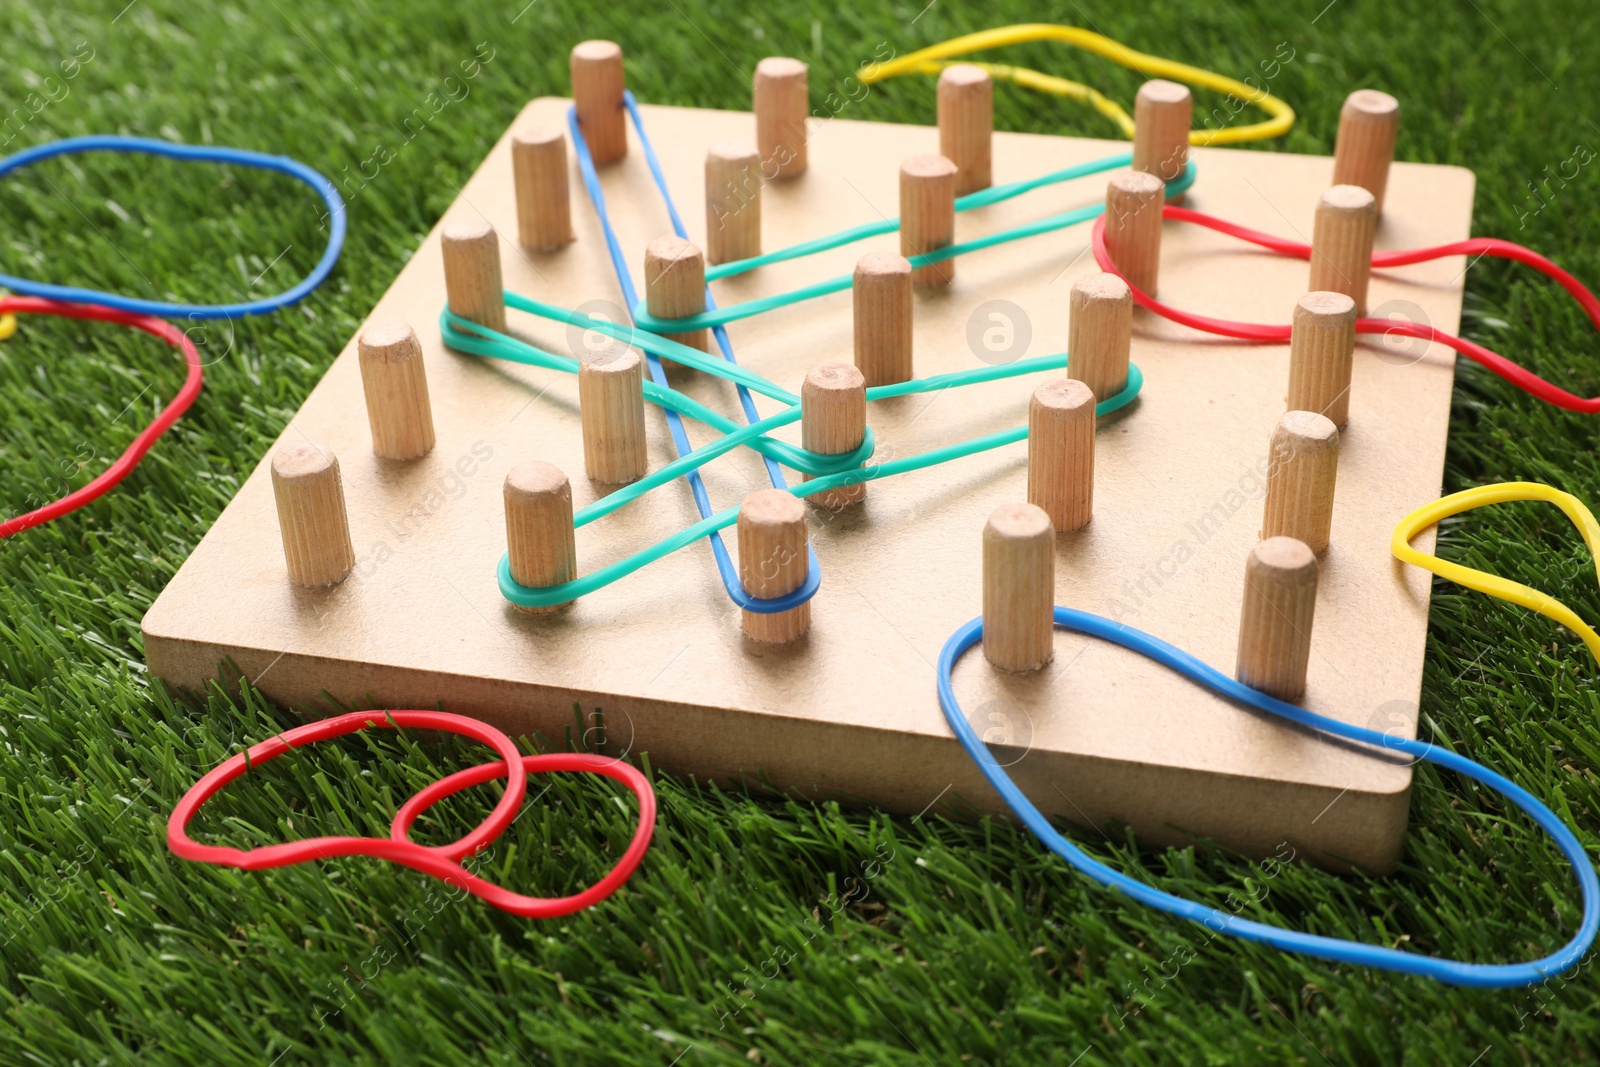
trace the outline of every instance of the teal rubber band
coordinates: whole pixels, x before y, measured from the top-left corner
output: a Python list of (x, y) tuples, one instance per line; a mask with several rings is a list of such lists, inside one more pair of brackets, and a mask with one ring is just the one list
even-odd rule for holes
[[(637, 328), (656, 334), (682, 333), (726, 324), (850, 288), (853, 277), (846, 274), (784, 293), (760, 298), (676, 319), (663, 319), (650, 315), (642, 298), (632, 311)], [(955, 244), (908, 259), (914, 269), (968, 253), (1062, 229), (1092, 220), (1104, 213), (1104, 204), (1094, 204), (959, 244)], [(716, 268), (707, 271), (708, 281), (847, 243), (851, 240), (897, 230), (897, 219), (871, 224), (761, 256), (722, 265), (726, 269), (716, 274)], [(1179, 196), (1192, 186), (1197, 176), (1196, 164), (1190, 159), (1183, 175), (1166, 185), (1166, 196)], [(995, 200), (1017, 195), (1028, 189), (1011, 190), (1013, 186), (1050, 184), (1047, 177), (971, 194), (964, 201), (998, 191), (1004, 193)], [(1094, 168), (1085, 173), (1112, 168), (1104, 160), (1082, 166)], [(1113, 157), (1116, 166), (1131, 162), (1131, 155)]]
[[(737, 521), (738, 506), (715, 514), (681, 530), (646, 549), (566, 583), (540, 588), (521, 586), (511, 576), (508, 556), (502, 556), (496, 572), (503, 597), (520, 607), (549, 607), (565, 603), (596, 591)], [(1026, 440), (1027, 426), (1009, 429), (912, 456), (825, 476), (787, 489), (796, 496), (805, 497), (851, 485), (911, 472)], [(1136, 364), (1129, 363), (1128, 383), (1121, 392), (1096, 405), (1096, 416), (1107, 415), (1128, 405), (1139, 395), (1144, 377)], [(792, 420), (796, 416), (787, 411), (776, 417)], [(609, 501), (610, 497), (583, 510), (589, 511)]]

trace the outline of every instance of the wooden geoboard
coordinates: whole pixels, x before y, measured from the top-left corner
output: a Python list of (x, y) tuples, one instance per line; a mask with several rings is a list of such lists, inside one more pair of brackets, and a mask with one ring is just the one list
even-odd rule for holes
[[(402, 465), (373, 456), (353, 337), (278, 442), (319, 441), (340, 457), (357, 570), (326, 592), (287, 581), (266, 457), (143, 619), (151, 671), (181, 688), (211, 682), (226, 659), (274, 700), (324, 713), (323, 696), (371, 707), (442, 707), (561, 743), (577, 731), (666, 771), (881, 805), (896, 812), (997, 810), (1000, 804), (949, 733), (935, 697), (933, 662), (947, 637), (980, 610), (980, 530), (998, 504), (1026, 498), (1022, 444), (872, 484), (865, 506), (836, 515), (811, 507), (811, 538), (823, 570), (810, 635), (787, 647), (748, 643), (702, 542), (548, 616), (518, 613), (501, 598), (493, 571), (505, 547), (500, 482), (516, 462), (544, 458), (568, 472), (579, 508), (604, 491), (584, 478), (575, 377), (448, 352), (436, 324), (445, 295), (437, 226), (374, 309), (370, 320), (408, 321), (422, 339), (439, 443), (425, 459)], [(1241, 710), (1127, 651), (1057, 632), (1055, 663), (1035, 676), (999, 675), (975, 649), (960, 662), (954, 682), (970, 718), (1040, 808), (1083, 826), (1125, 821), (1150, 845), (1205, 837), (1260, 855), (1287, 841), (1317, 862), (1385, 868), (1396, 862), (1408, 813), (1409, 767)], [(1138, 312), (1132, 356), (1147, 378), (1140, 400), (1099, 428), (1094, 521), (1057, 541), (1057, 602), (1124, 619), (1232, 673), (1246, 555), (1258, 537), (1268, 436), (1284, 408), (1287, 346), (1227, 344)], [(1343, 438), (1331, 547), (1323, 559), (1306, 705), (1317, 713), (1414, 737), (1428, 614), (1429, 576), (1392, 561), (1386, 545), (1396, 520), (1440, 491), (1453, 373), (1448, 350), (1394, 356), (1364, 341), (1356, 353), (1350, 424)], [(916, 372), (920, 376), (978, 366), (971, 342), (1018, 308), (1030, 327), (1010, 337), (1017, 357), (1065, 351), (1069, 285), (1095, 267), (1086, 225), (961, 257), (949, 290), (916, 293)], [(765, 250), (897, 214), (897, 166), (906, 155), (938, 150), (934, 128), (832, 119), (815, 129), (807, 174), (763, 189)], [(573, 168), (575, 243), (554, 254), (526, 254), (518, 245), (508, 130), (444, 217), (483, 216), (499, 231), (507, 289), (616, 317), (622, 301), (595, 215)], [(1309, 268), (1199, 228), (1166, 224), (1160, 295), (1183, 309), (1239, 320), (1287, 323)], [(1330, 181), (1332, 160), (1256, 150), (1199, 149), (1190, 206), (1263, 230), (1309, 239), (1315, 200)], [(880, 458), (907, 455), (1022, 423), (1037, 376), (872, 404)], [(738, 359), (794, 391), (811, 364), (852, 358), (849, 291), (730, 325)], [(1465, 169), (1396, 163), (1377, 246), (1431, 246), (1468, 236), (1474, 177)], [(702, 160), (711, 141), (755, 136), (749, 113), (644, 106), (643, 118), (692, 239), (704, 236)], [(585, 572), (642, 548), (698, 517), (681, 481), (578, 531), (578, 564)], [(1464, 262), (1458, 258), (1373, 275), (1370, 300), (1453, 331), (1459, 323)], [(609, 209), (637, 281), (646, 244), (670, 226), (635, 139), (625, 160), (601, 171)], [(995, 182), (1017, 180), (1128, 149), (1124, 142), (1003, 133), (994, 138)], [(721, 305), (847, 273), (866, 250), (898, 250), (893, 234), (713, 284)], [(1104, 200), (1103, 174), (958, 215), (957, 241)], [(766, 481), (757, 456), (741, 450), (703, 469), (714, 506), (729, 507)], [(557, 353), (583, 343), (573, 330), (510, 312), (514, 332)], [(683, 374), (673, 384), (732, 416), (739, 409), (727, 383)], [(514, 124), (565, 126), (566, 100), (532, 101)], [(658, 409), (649, 410), (651, 467), (675, 456)]]

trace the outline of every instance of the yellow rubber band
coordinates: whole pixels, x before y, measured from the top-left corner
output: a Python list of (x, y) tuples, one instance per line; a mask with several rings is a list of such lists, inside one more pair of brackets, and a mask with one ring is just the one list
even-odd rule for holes
[(15, 334), (18, 324), (17, 316), (13, 313), (9, 312), (0, 317), (0, 341), (6, 340)]
[[(1253, 124), (1209, 130), (1191, 130), (1191, 145), (1237, 144), (1283, 136), (1292, 127), (1295, 116), (1292, 107), (1284, 101), (1235, 79), (1176, 61), (1141, 53), (1098, 33), (1071, 26), (1051, 24), (1021, 24), (972, 33), (881, 63), (867, 63), (857, 74), (867, 84), (910, 73), (938, 74), (951, 58), (986, 49), (1039, 41), (1055, 41), (1077, 47), (1149, 76), (1157, 76), (1229, 94), (1266, 112), (1271, 118)], [(1087, 86), (1027, 68), (977, 62), (994, 77), (1046, 92), (1085, 101), (1118, 125), (1124, 136), (1133, 137), (1134, 121), (1120, 105)]]
[(1580, 532), (1592, 556), (1597, 559), (1597, 580), (1600, 580), (1600, 523), (1577, 497), (1544, 484), (1526, 482), (1511, 482), (1489, 485), (1456, 493), (1414, 510), (1397, 525), (1391, 538), (1391, 551), (1396, 558), (1429, 571), (1459, 585), (1532, 610), (1555, 621), (1580, 637), (1600, 664), (1600, 635), (1565, 605), (1542, 592), (1504, 578), (1447, 561), (1414, 549), (1409, 543), (1418, 533), (1448, 517), (1484, 506), (1511, 501), (1545, 501), (1559, 506)]

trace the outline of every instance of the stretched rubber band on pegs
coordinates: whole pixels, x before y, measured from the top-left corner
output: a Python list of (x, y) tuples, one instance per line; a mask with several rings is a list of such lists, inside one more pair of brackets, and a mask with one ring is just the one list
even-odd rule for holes
[(108, 135), (91, 135), (64, 139), (28, 148), (0, 160), (0, 178), (33, 163), (53, 157), (99, 151), (138, 153), (189, 161), (233, 164), (292, 176), (315, 190), (327, 208), (330, 233), (323, 255), (307, 277), (288, 290), (264, 299), (231, 304), (197, 305), (140, 299), (96, 290), (41, 282), (0, 274), (0, 284), (18, 293), (60, 301), (96, 304), (134, 314), (162, 316), (195, 320), (236, 318), (272, 312), (301, 300), (325, 280), (340, 255), (347, 222), (343, 203), (331, 181), (312, 168), (291, 158), (226, 147), (190, 145), (154, 139)]
[(1505, 988), (1538, 983), (1565, 971), (1584, 958), (1600, 927), (1600, 880), (1575, 834), (1543, 803), (1509, 779), (1473, 761), (1424, 742), (1396, 737), (1331, 719), (1250, 689), (1195, 657), (1145, 632), (1089, 613), (1056, 606), (1053, 618), (1057, 626), (1110, 642), (1147, 657), (1212, 690), (1220, 696), (1326, 734), (1429, 761), (1478, 781), (1510, 800), (1546, 832), (1574, 869), (1583, 901), (1583, 917), (1572, 939), (1558, 950), (1538, 960), (1514, 964), (1478, 964), (1413, 954), (1384, 947), (1295, 931), (1250, 920), (1154, 888), (1093, 859), (1068, 840), (1014, 783), (967, 721), (952, 688), (952, 672), (957, 658), (982, 639), (982, 617), (962, 625), (945, 644), (937, 663), (937, 692), (950, 730), (1008, 806), (1042, 843), (1080, 872), (1139, 903), (1204, 925), (1213, 932), (1323, 959), (1432, 978), (1449, 984), (1485, 988)]
[[(1101, 34), (1071, 26), (1035, 23), (999, 27), (962, 36), (882, 63), (868, 62), (857, 75), (866, 85), (909, 73), (938, 74), (947, 64), (945, 60), (986, 49), (1040, 41), (1060, 42), (1089, 52), (1150, 77), (1162, 77), (1227, 94), (1254, 105), (1271, 117), (1255, 124), (1190, 131), (1190, 143), (1198, 146), (1236, 144), (1279, 137), (1291, 130), (1295, 116), (1291, 105), (1261, 89), (1225, 76), (1165, 58), (1138, 52)], [(1026, 68), (997, 64), (975, 63), (997, 77), (1045, 92), (1085, 100), (1117, 124), (1125, 138), (1134, 136), (1134, 121), (1121, 106), (1086, 86)]]
[[(1364, 318), (1356, 321), (1356, 333), (1409, 336), (1445, 345), (1517, 387), (1561, 409), (1590, 414), (1600, 413), (1600, 398), (1582, 398), (1550, 382), (1484, 346), (1410, 320)], [(1578, 303), (1596, 329), (1600, 331), (1600, 300), (1578, 279), (1532, 249), (1499, 239), (1475, 238), (1430, 248), (1373, 253), (1372, 264), (1375, 269), (1398, 267), (1456, 255), (1501, 257), (1529, 266), (1557, 282)], [(1215, 318), (1175, 309), (1128, 283), (1135, 302), (1169, 320), (1208, 333), (1252, 341), (1279, 342), (1290, 340), (1290, 325), (1256, 324)], [(1310, 246), (1219, 219), (1193, 210), (1165, 205), (1163, 218), (1198, 224), (1287, 256), (1310, 259)], [(1105, 248), (1103, 218), (1095, 221), (1092, 237), (1094, 255), (1103, 270), (1122, 276)]]

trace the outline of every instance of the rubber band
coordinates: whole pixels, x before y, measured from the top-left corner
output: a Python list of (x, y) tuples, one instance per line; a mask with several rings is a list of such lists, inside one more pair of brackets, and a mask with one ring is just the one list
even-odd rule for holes
[[(631, 313), (637, 327), (655, 333), (678, 333), (718, 326), (853, 287), (853, 275), (843, 275), (791, 291), (717, 309), (709, 304), (707, 312), (675, 319), (664, 319), (649, 315), (645, 301), (637, 301)], [(1106, 206), (1102, 201), (958, 244), (954, 244), (907, 259), (914, 269), (994, 246), (1067, 228), (1102, 217)], [(892, 232), (898, 229), (898, 218), (858, 227), (763, 256), (724, 265), (752, 269), (767, 262), (793, 258), (859, 239), (855, 234), (865, 230)], [(1123, 154), (1016, 184), (1024, 192), (1061, 179), (1060, 175), (1079, 177), (1131, 163), (1131, 155)], [(1178, 196), (1190, 189), (1198, 176), (1195, 162), (1190, 159), (1183, 174), (1166, 185), (1169, 196)], [(988, 189), (963, 199), (982, 196)], [(1006, 197), (1019, 194), (1007, 191)]]
[(1512, 501), (1549, 502), (1561, 508), (1581, 534), (1600, 575), (1600, 525), (1587, 507), (1575, 496), (1541, 483), (1514, 482), (1493, 484), (1457, 492), (1414, 510), (1397, 525), (1391, 537), (1391, 552), (1397, 559), (1424, 569), (1464, 587), (1534, 611), (1560, 624), (1581, 638), (1600, 665), (1600, 634), (1563, 603), (1540, 591), (1505, 578), (1448, 561), (1413, 548), (1409, 543), (1418, 533), (1448, 517), (1493, 504)]
[(1427, 760), (1486, 785), (1508, 799), (1541, 826), (1573, 867), (1583, 900), (1583, 916), (1577, 932), (1564, 947), (1540, 959), (1518, 964), (1479, 964), (1413, 954), (1389, 948), (1290, 930), (1246, 919), (1144, 884), (1088, 856), (1054, 828), (1049, 820), (1015, 784), (968, 723), (955, 696), (951, 679), (955, 661), (982, 638), (982, 617), (961, 626), (944, 645), (937, 664), (937, 692), (946, 720), (959, 742), (1012, 811), (1050, 849), (1078, 871), (1144, 905), (1201, 924), (1216, 933), (1322, 959), (1431, 978), (1448, 984), (1484, 988), (1503, 988), (1535, 984), (1563, 972), (1582, 960), (1600, 928), (1600, 882), (1576, 835), (1542, 802), (1507, 778), (1471, 760), (1425, 742), (1401, 738), (1344, 723), (1273, 698), (1243, 685), (1193, 656), (1149, 634), (1099, 616), (1058, 606), (1054, 610), (1054, 625), (1091, 637), (1105, 640), (1156, 661), (1225, 698), (1326, 734)]
[(134, 438), (121, 455), (87, 485), (48, 504), (0, 523), (0, 540), (79, 509), (102, 496), (128, 476), (154, 444), (191, 406), (200, 393), (203, 381), (203, 369), (196, 347), (182, 331), (160, 319), (96, 305), (70, 304), (34, 297), (0, 297), (0, 312), (9, 317), (19, 314), (37, 314), (114, 323), (140, 330), (167, 342), (181, 352), (187, 366), (186, 378), (177, 395), (166, 405), (153, 422)]
[[(262, 870), (316, 860), (356, 855), (384, 859), (437, 878), (507, 912), (529, 918), (552, 918), (574, 913), (607, 898), (634, 873), (649, 847), (657, 814), (653, 788), (641, 772), (618, 760), (576, 752), (522, 756), (508, 736), (482, 721), (442, 712), (409, 710), (350, 713), (295, 728), (256, 745), (219, 765), (186, 792), (168, 819), (168, 848), (182, 859), (248, 870)], [(500, 752), (503, 760), (469, 768), (430, 784), (403, 804), (392, 821), (389, 838), (342, 836), (321, 837), (245, 850), (198, 844), (188, 834), (188, 826), (205, 802), (236, 778), (294, 748), (375, 727), (442, 729), (478, 740)], [(601, 880), (580, 893), (558, 898), (540, 898), (517, 894), (471, 873), (458, 860), (486, 848), (514, 822), (524, 801), (528, 774), (563, 771), (597, 774), (624, 783), (639, 800), (639, 825), (622, 857)], [(423, 846), (408, 839), (414, 821), (434, 804), (469, 787), (506, 776), (510, 766), (519, 767), (522, 773), (510, 776), (505, 792), (489, 816), (469, 833), (447, 846)]]
[[(909, 73), (937, 74), (948, 64), (941, 61), (982, 50), (1038, 41), (1060, 42), (1089, 52), (1150, 77), (1161, 77), (1224, 93), (1256, 106), (1271, 117), (1264, 121), (1242, 126), (1190, 131), (1190, 144), (1203, 146), (1245, 143), (1282, 136), (1292, 128), (1295, 117), (1292, 106), (1263, 90), (1220, 74), (1172, 60), (1135, 51), (1103, 35), (1076, 27), (1054, 24), (1020, 24), (972, 33), (882, 63), (868, 62), (856, 75), (866, 85)], [(1123, 108), (1088, 87), (1026, 68), (978, 63), (994, 76), (1047, 92), (1085, 100), (1117, 124), (1124, 137), (1133, 137), (1135, 123)]]
[[(1507, 382), (1556, 407), (1585, 414), (1600, 413), (1600, 398), (1580, 398), (1486, 347), (1446, 333), (1428, 325), (1407, 320), (1363, 318), (1355, 322), (1356, 333), (1410, 336), (1444, 345), (1474, 361)], [(1507, 259), (1529, 266), (1557, 282), (1579, 304), (1596, 329), (1600, 331), (1600, 300), (1578, 279), (1535, 251), (1508, 241), (1491, 238), (1476, 238), (1428, 248), (1373, 253), (1372, 266), (1376, 269), (1404, 266), (1455, 255), (1488, 256)], [(1162, 303), (1129, 282), (1134, 301), (1168, 320), (1208, 333), (1251, 341), (1282, 342), (1290, 339), (1291, 326), (1237, 322), (1185, 312)], [(1194, 223), (1293, 258), (1310, 259), (1310, 245), (1257, 231), (1186, 208), (1164, 206), (1163, 218)], [(1126, 279), (1111, 259), (1105, 245), (1103, 217), (1095, 221), (1091, 247), (1102, 269)]]
[(194, 162), (216, 162), (281, 173), (301, 181), (317, 192), (327, 209), (330, 231), (327, 245), (319, 262), (300, 283), (281, 293), (265, 299), (229, 304), (198, 305), (139, 299), (91, 289), (46, 283), (0, 274), (0, 284), (20, 293), (59, 301), (97, 304), (134, 314), (179, 317), (193, 320), (234, 318), (269, 313), (303, 299), (325, 280), (339, 257), (346, 231), (346, 209), (334, 185), (316, 170), (292, 158), (227, 147), (189, 145), (154, 139), (109, 135), (94, 135), (69, 138), (28, 148), (0, 160), (0, 177), (47, 158), (97, 151), (141, 153)]
[[(721, 535), (713, 531), (709, 540), (726, 595), (741, 609), (758, 613), (775, 613), (791, 609), (809, 600), (820, 587), (821, 567), (813, 549), (807, 545), (808, 565), (806, 580), (795, 591), (776, 598), (755, 598), (746, 592)], [(614, 270), (627, 305), (631, 308), (639, 302), (627, 263), (607, 211), (603, 191), (574, 107), (568, 111), (568, 126), (585, 189), (599, 219)], [(631, 91), (624, 90), (623, 103), (633, 123), (641, 150), (676, 234), (687, 239), (687, 230), (678, 214)], [(704, 517), (713, 514), (709, 495), (697, 470), (685, 475), (698, 512)], [(677, 411), (666, 410), (669, 433), (680, 457), (693, 451)], [(647, 374), (659, 387), (667, 387), (665, 370), (656, 354), (647, 349), (645, 359)], [(749, 423), (760, 419), (747, 388), (741, 383), (735, 387)], [(726, 364), (736, 365), (730, 341), (720, 325), (713, 331)], [(763, 456), (768, 475), (775, 488), (788, 488), (774, 460)], [(708, 287), (705, 294), (707, 308), (716, 306)]]

